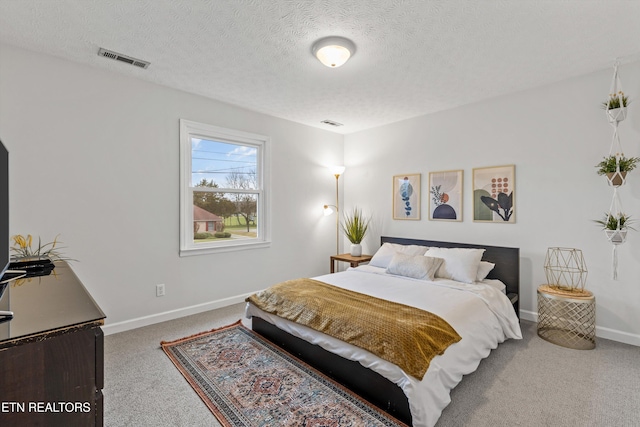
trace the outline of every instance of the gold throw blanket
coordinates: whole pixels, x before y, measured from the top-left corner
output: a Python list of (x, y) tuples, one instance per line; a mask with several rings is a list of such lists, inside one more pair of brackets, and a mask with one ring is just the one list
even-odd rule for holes
[(247, 301), (264, 311), (309, 327), (313, 329), (364, 349), (387, 361), (397, 365), (408, 374), (421, 380), (434, 356), (443, 354), (449, 345), (458, 342), (461, 338), (447, 322), (435, 314), (412, 307), (333, 286), (313, 279), (295, 279), (278, 284), (247, 298)]

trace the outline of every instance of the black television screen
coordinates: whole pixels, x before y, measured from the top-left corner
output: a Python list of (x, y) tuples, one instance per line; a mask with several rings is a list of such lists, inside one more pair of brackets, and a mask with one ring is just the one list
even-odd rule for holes
[(8, 266), (10, 261), (10, 247), (9, 224), (9, 156), (8, 151), (0, 140), (0, 280)]

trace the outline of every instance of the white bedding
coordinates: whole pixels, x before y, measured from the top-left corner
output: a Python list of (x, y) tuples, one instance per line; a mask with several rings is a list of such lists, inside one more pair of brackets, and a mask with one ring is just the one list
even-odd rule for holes
[(247, 303), (246, 317), (257, 316), (296, 336), (350, 360), (357, 361), (401, 387), (408, 398), (414, 427), (431, 427), (436, 423), (442, 411), (450, 401), (450, 390), (458, 384), (464, 375), (475, 371), (481, 360), (489, 355), (490, 351), (507, 338), (522, 338), (518, 319), (507, 296), (495, 287), (480, 283), (466, 284), (445, 279), (437, 279), (431, 282), (386, 274), (384, 267), (361, 266), (338, 273), (319, 276), (313, 278), (329, 284), (419, 308), (437, 314), (448, 322), (463, 339), (448, 348), (443, 355), (434, 357), (422, 381), (405, 373), (398, 366), (381, 359), (369, 352), (308, 328), (262, 311)]

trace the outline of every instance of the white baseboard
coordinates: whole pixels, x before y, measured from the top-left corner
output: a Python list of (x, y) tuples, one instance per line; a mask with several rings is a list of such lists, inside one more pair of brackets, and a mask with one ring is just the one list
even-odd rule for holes
[(537, 312), (533, 312), (524, 310), (521, 309), (519, 313), (520, 314), (520, 318), (524, 320), (535, 322), (537, 323), (537, 316), (538, 318)]
[(602, 338), (637, 346), (640, 346), (640, 335), (616, 330), (608, 328), (596, 326), (596, 336)]
[[(596, 326), (596, 337), (606, 339), (636, 346), (640, 346), (640, 335), (634, 334), (600, 326)], [(520, 310), (520, 315), (521, 319), (530, 321), (537, 322), (538, 318), (538, 313), (524, 310)]]
[(164, 312), (106, 325), (102, 327), (104, 334), (108, 335), (142, 327), (199, 313), (243, 302), (246, 298), (255, 292), (245, 294), (200, 304), (183, 308)]

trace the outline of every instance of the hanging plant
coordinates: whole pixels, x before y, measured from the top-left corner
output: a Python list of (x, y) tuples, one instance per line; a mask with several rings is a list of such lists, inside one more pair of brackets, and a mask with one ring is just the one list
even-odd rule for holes
[(627, 114), (627, 107), (630, 103), (629, 98), (624, 94), (618, 72), (618, 64), (617, 60), (614, 65), (614, 71), (608, 99), (600, 104), (613, 128), (613, 136), (609, 153), (614, 152), (614, 147), (617, 143), (617, 152), (615, 156), (611, 154), (597, 165), (599, 175), (606, 175), (609, 183), (614, 189), (611, 207), (601, 220), (595, 220), (603, 229), (608, 239), (613, 244), (612, 263), (612, 278), (617, 281), (617, 268), (618, 264), (617, 247), (625, 242), (628, 230), (633, 228), (629, 226), (631, 220), (629, 216), (621, 212), (620, 203), (617, 192), (617, 188), (625, 183), (627, 173), (635, 168), (640, 159), (636, 157), (627, 158), (623, 156), (618, 131), (618, 124), (625, 119)]
[(623, 155), (616, 154), (615, 156), (611, 155), (604, 157), (602, 161), (596, 165), (598, 175), (606, 175), (610, 184), (616, 187), (624, 184), (627, 172), (629, 172), (636, 168), (638, 162), (640, 162), (640, 157), (632, 157), (628, 158)]
[(620, 244), (625, 242), (628, 230), (636, 230), (628, 224), (633, 222), (629, 215), (622, 213), (616, 215), (609, 213), (605, 213), (603, 220), (595, 220), (595, 222), (602, 226), (609, 241), (610, 241), (615, 245)]
[(599, 176), (600, 175), (605, 175), (609, 173), (613, 173), (618, 171), (618, 166), (620, 172), (627, 172), (631, 171), (636, 168), (638, 162), (640, 162), (640, 157), (634, 157), (626, 158), (623, 154), (619, 156), (617, 155), (610, 155), (604, 158), (600, 163), (595, 166), (599, 168), (597, 172)]
[(602, 102), (602, 108), (607, 110), (616, 109), (622, 107), (627, 107), (630, 102), (627, 96), (621, 91), (617, 93), (609, 95), (609, 100)]
[(620, 213), (616, 215), (609, 213), (605, 213), (603, 219), (593, 221), (602, 226), (604, 230), (616, 230), (627, 229), (636, 230), (628, 225), (633, 222), (630, 216), (623, 213)]
[(626, 118), (627, 113), (626, 108), (630, 102), (627, 96), (621, 91), (610, 95), (607, 101), (602, 102), (601, 107), (606, 110), (607, 117), (610, 123), (618, 124), (616, 123), (622, 121)]

